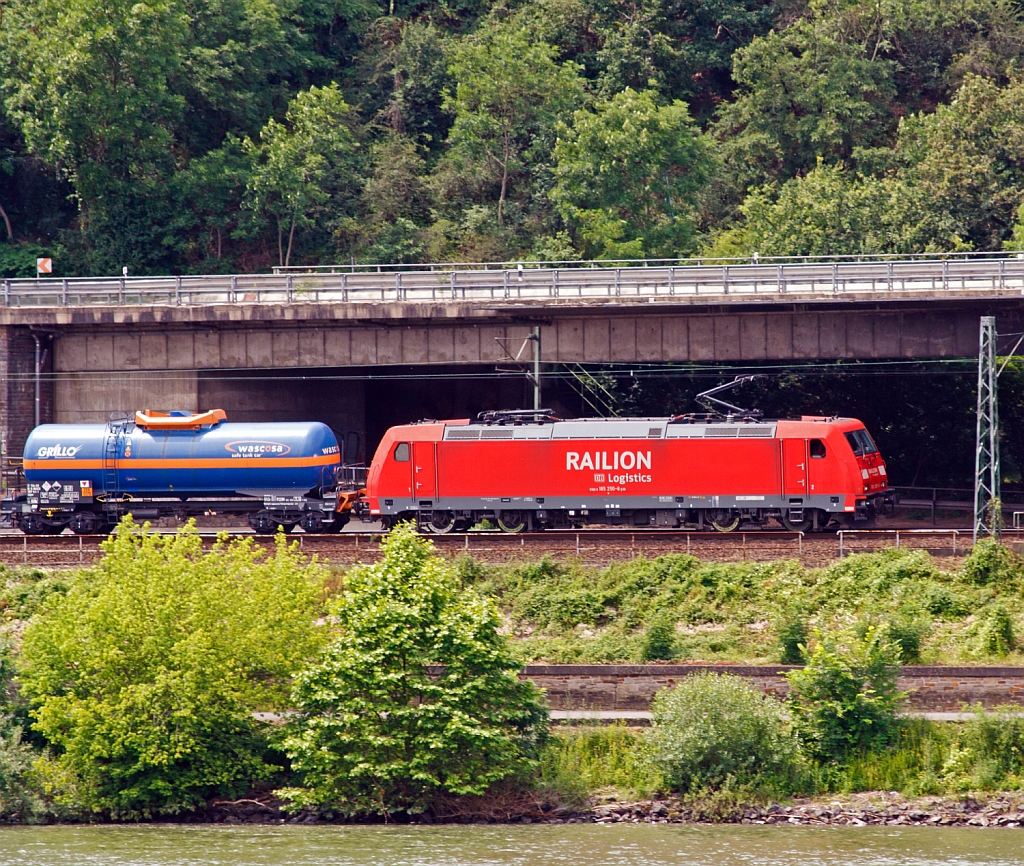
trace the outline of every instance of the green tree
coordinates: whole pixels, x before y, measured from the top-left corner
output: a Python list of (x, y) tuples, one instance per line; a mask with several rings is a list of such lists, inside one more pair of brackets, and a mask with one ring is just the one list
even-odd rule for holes
[(869, 628), (862, 638), (851, 637), (845, 646), (836, 637), (818, 633), (816, 646), (810, 652), (804, 669), (789, 672), (786, 676), (791, 686), (791, 704), (797, 728), (810, 752), (820, 760), (836, 760), (856, 752), (880, 748), (888, 744), (898, 728), (897, 709), (903, 696), (897, 689), (899, 651), (883, 631)]
[(738, 190), (781, 181), (813, 169), (820, 156), (827, 164), (850, 159), (855, 148), (885, 144), (893, 126), (889, 105), (893, 95), (891, 62), (871, 58), (860, 43), (843, 41), (836, 29), (819, 21), (802, 21), (784, 30), (758, 37), (734, 55), (733, 75), (740, 86), (736, 101), (723, 109), (714, 131), (721, 142), (721, 155)]
[(577, 66), (571, 63), (557, 63), (554, 47), (532, 39), (527, 29), (513, 26), (489, 27), (465, 39), (454, 50), (450, 70), (456, 82), (455, 92), (447, 96), (444, 107), (455, 116), (448, 138), (456, 169), (484, 191), (484, 196), (496, 198), (498, 227), (505, 225), (506, 202), (515, 183), (540, 167), (550, 154), (556, 121), (564, 117), (583, 100), (583, 89)]
[[(740, 207), (745, 220), (728, 241), (738, 244), (738, 252), (747, 255), (787, 256), (849, 254), (874, 254), (893, 251), (898, 245), (898, 228), (890, 225), (894, 185), (874, 178), (863, 178), (838, 165), (819, 164), (808, 174), (791, 179), (777, 189), (763, 188), (752, 191)], [(713, 245), (707, 252), (713, 256), (716, 251)]]
[(546, 712), (535, 686), (518, 680), (519, 663), (499, 631), (500, 617), (494, 603), (460, 587), (454, 570), (409, 525), (394, 530), (382, 543), (383, 556), (377, 564), (352, 569), (333, 611), (340, 632), (319, 663), (298, 676), (292, 698), (300, 717), (285, 748), (303, 785), (281, 792), (295, 807), (313, 805), (349, 814), (423, 810), (436, 793), (479, 794), (498, 781), (535, 768), (535, 749), (547, 726)]
[(449, 59), (445, 53), (452, 38), (433, 23), (385, 18), (377, 21), (365, 38), (361, 61), (369, 67), (366, 96), (361, 104), (364, 110), (375, 106), (378, 120), (394, 134), (405, 136), (433, 152), (438, 151), (446, 139), (453, 118), (442, 109), (444, 94), (455, 85), (448, 68)]
[(595, 254), (616, 257), (621, 240), (637, 245), (637, 250), (649, 255), (674, 256), (690, 247), (696, 220), (697, 194), (711, 173), (711, 158), (683, 103), (658, 106), (652, 92), (627, 89), (605, 103), (598, 104), (595, 111), (579, 110), (574, 115), (572, 128), (564, 129), (554, 149), (556, 184), (551, 194), (566, 219), (581, 227), (582, 234)]
[(16, 0), (4, 7), (0, 44), (3, 66), (3, 89), (8, 113), (21, 130), (30, 151), (66, 176), (72, 185), (81, 211), (80, 224), (88, 245), (96, 248), (89, 265), (97, 271), (125, 263), (134, 269), (149, 267), (162, 257), (157, 225), (168, 214), (164, 185), (175, 167), (172, 149), (175, 128), (185, 111), (185, 100), (171, 89), (168, 82), (180, 69), (187, 36), (187, 18), (174, 0), (154, 0), (148, 3), (88, 0)]
[[(351, 112), (337, 84), (321, 87), (313, 87), (297, 95), (290, 103), (284, 124), (270, 119), (261, 132), (259, 145), (247, 140), (247, 148), (253, 159), (253, 168), (246, 191), (246, 204), (255, 213), (270, 216), (276, 222), (279, 265), (290, 265), (296, 227), (312, 227), (328, 213), (341, 214), (355, 200), (357, 175), (355, 161), (357, 142), (351, 130)], [(287, 247), (283, 242), (287, 232)]]
[(898, 174), (909, 194), (900, 201), (896, 216), (913, 248), (942, 248), (951, 236), (962, 239), (961, 243), (984, 249), (996, 249), (1012, 232), (1016, 211), (1024, 195), (1024, 79), (1016, 78), (1003, 87), (994, 81), (969, 74), (949, 105), (939, 106), (933, 113), (908, 116), (901, 121), (897, 146)]
[(220, 147), (190, 161), (186, 168), (175, 175), (173, 183), (177, 208), (164, 244), (176, 247), (186, 258), (192, 270), (203, 272), (222, 270), (225, 256), (225, 241), (240, 229), (242, 201), (252, 172), (252, 153), (239, 138), (229, 134)]
[(268, 556), (248, 540), (219, 539), (208, 553), (193, 524), (173, 536), (156, 535), (126, 519), (103, 545), (104, 558), (80, 575), (66, 595), (52, 596), (29, 625), (24, 640), (20, 686), (33, 705), (34, 728), (53, 746), (53, 756), (40, 767), (61, 801), (85, 810), (123, 818), (168, 814), (201, 806), (210, 795), (234, 796), (273, 774), (265, 728), (251, 713), (286, 708), (292, 674), (317, 653), (325, 637), (316, 625), (325, 571), (279, 537), (276, 552)]

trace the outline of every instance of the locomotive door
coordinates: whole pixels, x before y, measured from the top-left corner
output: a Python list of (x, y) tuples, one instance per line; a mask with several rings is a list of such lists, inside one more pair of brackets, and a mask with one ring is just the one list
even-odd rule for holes
[(786, 496), (807, 496), (807, 442), (802, 439), (782, 439), (783, 461), (783, 491)]
[(418, 441), (413, 443), (413, 468), (414, 496), (416, 500), (434, 499), (436, 494), (435, 442)]

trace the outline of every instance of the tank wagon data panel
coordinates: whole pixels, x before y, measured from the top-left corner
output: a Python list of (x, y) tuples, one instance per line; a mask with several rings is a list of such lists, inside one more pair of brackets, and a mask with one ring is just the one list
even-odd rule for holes
[(367, 492), (369, 512), (390, 524), (405, 519), (416, 520), (425, 529), (441, 533), (491, 518), (508, 531), (580, 526), (590, 524), (710, 528), (728, 532), (741, 526), (766, 527), (774, 523), (801, 531), (868, 522), (892, 499), (886, 480), (884, 464), (863, 424), (854, 419), (816, 418), (770, 421), (744, 419), (731, 423), (682, 419), (600, 419), (563, 421), (521, 409), (473, 423), (464, 420), (415, 424), (389, 429), (373, 460)]
[(26, 491), (3, 501), (2, 516), (28, 533), (36, 534), (70, 529), (79, 533), (107, 531), (126, 513), (148, 519), (173, 516), (181, 518), (206, 514), (243, 514), (256, 532), (272, 532), (300, 525), (310, 531), (336, 531), (346, 523), (350, 514), (338, 512), (339, 443), (330, 428), (318, 422), (260, 423), (230, 423), (222, 409), (200, 413), (143, 411), (117, 416), (105, 425), (43, 425), (33, 430), (26, 442), (24, 457)]

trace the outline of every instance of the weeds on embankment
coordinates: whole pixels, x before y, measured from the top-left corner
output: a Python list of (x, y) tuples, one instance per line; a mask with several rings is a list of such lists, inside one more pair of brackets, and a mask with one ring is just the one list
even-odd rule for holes
[(612, 564), (601, 569), (544, 559), (534, 563), (490, 566), (465, 557), (456, 562), (463, 580), (496, 599), (525, 661), (560, 663), (601, 663), (657, 661), (731, 661), (755, 663), (799, 662), (800, 646), (813, 630), (884, 628), (901, 647), (903, 664), (1021, 662), (1016, 638), (1024, 625), (1024, 559), (990, 543), (983, 543), (955, 570), (947, 570), (924, 551), (892, 550), (851, 556), (823, 568), (807, 568), (792, 560), (764, 563), (710, 563), (682, 554)]

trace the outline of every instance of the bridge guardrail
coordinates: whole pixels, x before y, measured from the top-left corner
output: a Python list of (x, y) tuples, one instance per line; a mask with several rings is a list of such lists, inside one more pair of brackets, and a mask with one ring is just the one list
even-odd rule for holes
[(735, 264), (716, 266), (690, 264), (616, 267), (505, 267), (500, 269), (455, 267), (416, 269), (288, 272), (258, 275), (16, 279), (2, 280), (0, 304), (7, 307), (47, 307), (171, 305), (182, 306), (255, 303), (434, 302), (466, 301), (487, 302), (623, 299), (667, 300), (676, 297), (822, 296), (903, 292), (932, 294), (950, 291), (1019, 291), (1024, 295), (1024, 257), (995, 258)]

